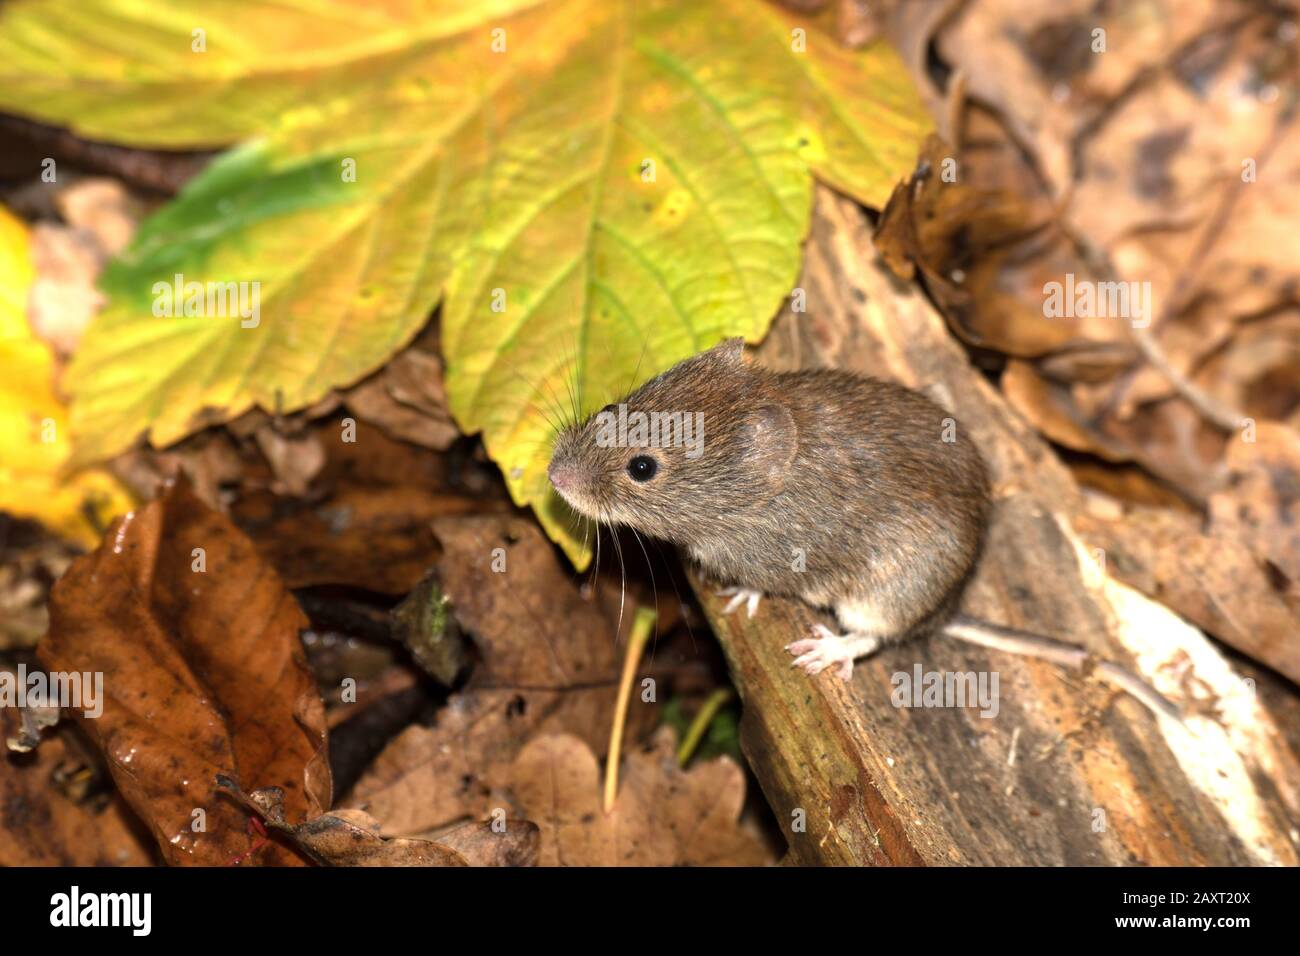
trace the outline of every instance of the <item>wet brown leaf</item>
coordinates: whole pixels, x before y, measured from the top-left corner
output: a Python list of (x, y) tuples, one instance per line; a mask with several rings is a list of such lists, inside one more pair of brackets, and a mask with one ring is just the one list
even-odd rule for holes
[[(284, 788), (288, 813), (300, 818), (317, 815), (331, 803), (324, 711), (298, 637), (307, 620), (276, 574), (257, 554), (251, 542), (226, 519), (199, 501), (185, 481), (179, 480), (157, 500), (114, 525), (97, 551), (76, 560), (52, 591), (50, 633), (37, 649), (42, 666), (51, 671), (102, 672), (105, 676), (105, 709), (98, 720), (74, 714), (103, 755), (125, 799), (151, 830), (169, 863), (223, 865), (248, 848), (245, 814), (215, 792), (215, 775), (223, 773), (247, 784)], [(259, 862), (293, 863), (296, 855), (268, 846)], [(190, 829), (200, 808), (206, 818), (203, 833)]]

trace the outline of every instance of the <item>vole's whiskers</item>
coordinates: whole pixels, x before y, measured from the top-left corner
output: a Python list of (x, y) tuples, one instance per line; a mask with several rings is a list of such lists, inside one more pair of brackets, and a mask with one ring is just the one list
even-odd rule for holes
[[(644, 543), (636, 529), (628, 526), (641, 549), (646, 562), (647, 570), (650, 576), (656, 613), (655, 622), (655, 630), (651, 648), (651, 660), (657, 645), (657, 640), (659, 633), (659, 619), (658, 612), (659, 602), (657, 590), (657, 585), (651, 561)], [(677, 587), (673, 582), (674, 590)]]
[[(610, 540), (614, 547), (620, 566), (621, 581), (619, 614), (615, 632), (616, 635), (621, 634), (621, 628), (625, 613), (626, 593), (626, 565), (622, 554), (621, 545), (614, 526), (602, 509), (600, 513), (600, 523), (608, 527)], [(597, 542), (598, 554), (600, 536), (597, 532)]]
[(598, 518), (591, 520), (594, 533), (595, 555), (589, 580), (589, 586), (595, 587), (599, 570), (601, 553), (601, 544), (600, 523)]
[(581, 404), (579, 394), (580, 384), (577, 380), (578, 370), (576, 354), (565, 362), (570, 372), (563, 377), (568, 397), (573, 422), (576, 424), (582, 421), (581, 410)]
[(565, 425), (565, 418), (563, 406), (553, 395), (549, 399), (538, 387), (515, 368), (511, 366), (510, 373), (531, 389), (536, 399), (531, 406), (541, 414), (556, 434), (563, 432)]
[(581, 517), (583, 532), (582, 546), (585, 551), (588, 547), (588, 542), (592, 525), (591, 520), (582, 515)]
[(639, 382), (639, 371), (641, 367), (648, 350), (648, 338), (643, 339), (642, 348), (636, 365), (632, 374), (631, 379), (624, 391), (624, 395), (630, 395)]

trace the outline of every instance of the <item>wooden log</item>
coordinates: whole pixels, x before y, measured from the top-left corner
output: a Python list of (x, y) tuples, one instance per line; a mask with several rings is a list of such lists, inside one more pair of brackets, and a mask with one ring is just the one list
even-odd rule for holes
[[(1270, 714), (1205, 636), (1166, 609), (1111, 578), (1070, 522), (1084, 504), (1071, 475), (1037, 434), (1013, 412), (949, 334), (941, 318), (916, 288), (897, 282), (876, 259), (865, 218), (854, 204), (820, 192), (802, 280), (808, 312), (782, 315), (756, 357), (774, 368), (840, 365), (930, 390), (976, 438), (994, 475), (996, 505), (989, 543), (962, 609), (987, 620), (1048, 634), (1130, 667), (1185, 710), (1185, 724), (1157, 718), (1132, 698), (1055, 665), (966, 645), (941, 636), (889, 648), (858, 664), (850, 683), (792, 670), (784, 645), (829, 616), (788, 601), (766, 599), (751, 621), (742, 610), (725, 617), (709, 582), (693, 582), (722, 644), (743, 703), (742, 746), (789, 842), (789, 861), (803, 864), (1226, 865), (1298, 863), (1300, 767)], [(896, 674), (915, 675), (916, 668), (945, 675), (968, 672), (998, 680), (997, 715), (982, 717), (977, 707), (894, 707)]]

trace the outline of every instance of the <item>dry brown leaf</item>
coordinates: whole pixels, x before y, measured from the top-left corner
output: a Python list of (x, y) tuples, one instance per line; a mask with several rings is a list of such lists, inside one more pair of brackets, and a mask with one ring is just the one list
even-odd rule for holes
[(1300, 436), (1289, 427), (1271, 422), (1260, 422), (1256, 428), (1253, 441), (1237, 439), (1229, 443), (1226, 458), (1229, 475), (1227, 488), (1209, 499), (1210, 533), (1223, 537), (1231, 537), (1243, 542), (1263, 561), (1268, 561), (1295, 585), (1300, 585)]
[(892, 270), (901, 277), (911, 279), (916, 268), (924, 275), (925, 284), (958, 334), (972, 344), (1020, 356), (1038, 356), (1060, 347), (1079, 335), (1079, 322), (1065, 319), (1046, 321), (1041, 302), (1026, 301), (1007, 294), (1001, 274), (1010, 256), (1026, 243), (1043, 245), (1040, 235), (1051, 211), (1011, 192), (977, 187), (968, 181), (966, 169), (959, 163), (951, 146), (932, 135), (925, 144), (920, 165), (909, 181), (895, 187), (874, 234), (872, 241)]
[[(431, 726), (414, 725), (401, 732), (385, 748), (355, 786), (346, 804), (365, 810), (381, 820), (386, 835), (411, 834), (429, 831), (465, 817), (481, 817), (501, 805), (510, 763), (522, 745), (539, 733), (580, 732), (589, 744), (603, 749), (607, 742), (615, 695), (613, 688), (600, 686), (553, 690), (468, 690), (452, 696)], [(633, 707), (633, 716), (650, 709)]]
[(567, 569), (534, 522), (511, 515), (446, 517), (434, 521), (434, 531), (443, 549), (436, 565), (438, 578), (460, 624), (473, 635), (483, 660), (473, 675), (472, 686), (497, 689), (522, 687), (560, 689), (616, 682), (622, 658), (613, 623), (593, 601), (580, 593)]
[(315, 493), (307, 500), (286, 499), (265, 490), (250, 489), (231, 505), (232, 516), (292, 588), (325, 585), (345, 585), (384, 594), (403, 595), (415, 587), (438, 557), (440, 550), (429, 523), (442, 516), (504, 510), (508, 505), (498, 485), (478, 486), (478, 471), (469, 472), (474, 482), (452, 482), (450, 458), (388, 437), (377, 427), (357, 422), (353, 441), (342, 440), (346, 420), (331, 419), (312, 424), (310, 431), (326, 451), (326, 463), (314, 480)]
[(768, 855), (759, 841), (737, 824), (746, 791), (742, 772), (729, 758), (721, 757), (683, 772), (676, 763), (672, 731), (661, 727), (652, 745), (629, 752), (622, 774), (616, 803), (608, 815), (602, 811), (600, 775), (596, 757), (583, 741), (570, 735), (539, 737), (522, 750), (514, 762), (511, 785), (518, 809), (541, 828), (541, 864), (572, 866), (672, 866), (763, 865)]
[(348, 391), (344, 400), (358, 417), (380, 427), (392, 438), (408, 441), (436, 450), (446, 449), (460, 434), (446, 407), (442, 362), (439, 355), (412, 347), (401, 353), (376, 374)]
[[(965, 4), (949, 28), (939, 32), (937, 48), (942, 59), (964, 70), (971, 96), (1000, 110), (1015, 137), (1034, 157), (1056, 196), (1067, 193), (1072, 182), (1071, 144), (1074, 137), (1142, 72), (1158, 66), (1183, 44), (1231, 19), (1231, 5), (1216, 5), (1210, 0), (1154, 0), (1140, 5), (1120, 4), (1100, 9), (1090, 0), (1058, 0), (1052, 3), (1027, 3), (1022, 0), (985, 0), (979, 4)], [(1104, 31), (1105, 50), (1098, 49), (1096, 30)]]
[(1093, 453), (1113, 463), (1130, 460), (1134, 453), (1125, 443), (1100, 432), (1092, 422), (1085, 421), (1070, 399), (1069, 389), (1045, 380), (1031, 363), (1014, 359), (1008, 362), (1000, 384), (1004, 396), (1012, 406), (1048, 439), (1070, 449)]
[(23, 754), (5, 753), (0, 759), (0, 866), (152, 866), (152, 843), (116, 793), (107, 793), (80, 800), (70, 786), (60, 786), (60, 781), (83, 771), (77, 755), (67, 746), (67, 731), (48, 736), (37, 749)]
[(274, 423), (268, 421), (254, 433), (256, 441), (276, 479), (270, 487), (274, 494), (301, 497), (306, 494), (311, 483), (325, 464), (325, 452), (316, 435), (310, 432), (286, 433), (275, 427)]
[(284, 833), (318, 863), (332, 866), (385, 867), (465, 866), (469, 863), (454, 850), (429, 841), (414, 839), (386, 839), (380, 836), (378, 821), (358, 810), (340, 810), (308, 820), (299, 825), (271, 824), (274, 828)]
[[(324, 710), (298, 636), (307, 621), (279, 578), (232, 523), (200, 502), (185, 481), (179, 479), (154, 502), (116, 523), (98, 550), (75, 561), (51, 593), (51, 631), (38, 648), (39, 661), (49, 671), (101, 672), (105, 677), (105, 709), (97, 720), (73, 713), (103, 755), (124, 797), (153, 833), (169, 864), (223, 865), (248, 848), (245, 814), (215, 792), (215, 776), (222, 773), (249, 784), (284, 788), (288, 812), (298, 819), (318, 815), (331, 803)], [(298, 863), (296, 855), (268, 846), (261, 863)], [(205, 830), (191, 829), (201, 809)]]
[(534, 866), (538, 864), (540, 845), (540, 828), (530, 821), (509, 819), (501, 815), (493, 821), (467, 821), (439, 832), (435, 838), (436, 842), (457, 852), (472, 866)]
[(1300, 308), (1294, 307), (1234, 328), (1231, 338), (1201, 366), (1195, 381), (1209, 392), (1257, 421), (1268, 419), (1287, 422), (1294, 429), (1300, 430)]
[(359, 810), (345, 809), (324, 814), (295, 825), (284, 821), (283, 792), (276, 788), (260, 789), (245, 796), (231, 780), (222, 777), (222, 786), (251, 812), (260, 816), (268, 827), (289, 840), (314, 862), (328, 866), (387, 867), (461, 867), (475, 865), (533, 865), (537, 859), (538, 828), (530, 822), (502, 818), (495, 829), (491, 823), (473, 823), (453, 828), (437, 839), (386, 839), (380, 836), (380, 825), (374, 818)]
[[(566, 567), (533, 522), (513, 516), (476, 516), (436, 520), (434, 528), (443, 550), (436, 566), (437, 577), (463, 630), (471, 635), (481, 657), (467, 688), (450, 699), (431, 727), (410, 726), (389, 744), (355, 788), (347, 804), (367, 810), (383, 822), (385, 834), (411, 834), (430, 830), (464, 816), (484, 816), (499, 804), (511, 762), (523, 744), (541, 734), (574, 733), (602, 754), (607, 743), (621, 653), (615, 632), (617, 621), (580, 594)], [(629, 718), (629, 740), (654, 720), (655, 709), (635, 695)]]
[[(1050, 198), (1050, 217), (1068, 244), (1046, 231), (1039, 249), (1025, 243), (1009, 256), (996, 243), (1000, 224), (971, 219), (968, 230), (950, 230), (973, 255), (958, 289), (942, 256), (927, 268), (927, 286), (968, 340), (1012, 357), (1040, 359), (1034, 368), (1013, 365), (1002, 383), (1007, 396), (1051, 439), (1112, 461), (1134, 461), (1191, 500), (1203, 502), (1214, 489), (1224, 449), (1222, 423), (1241, 411), (1258, 419), (1300, 419), (1300, 396), (1294, 387), (1300, 354), (1300, 333), (1272, 311), (1294, 307), (1300, 285), (1300, 246), (1293, 211), (1300, 192), (1300, 126), (1291, 114), (1300, 83), (1294, 20), (1279, 9), (1172, 0), (1099, 9), (1083, 0), (1031, 5), (1018, 0), (948, 5), (937, 0), (885, 21), (912, 54), (906, 59), (924, 89), (934, 52), (948, 68), (947, 101), (935, 104), (962, 145), (957, 183), (1000, 191), (1027, 204)], [(1065, 278), (1150, 283), (1142, 342), (1126, 318), (1043, 320), (1044, 283)], [(960, 219), (959, 201), (910, 196), (916, 209), (944, 209), (938, 220)], [(1009, 139), (1021, 145), (1028, 162), (996, 144)], [(1140, 356), (1156, 349), (1173, 373)], [(1190, 392), (1196, 387), (1217, 405), (1212, 409)]]

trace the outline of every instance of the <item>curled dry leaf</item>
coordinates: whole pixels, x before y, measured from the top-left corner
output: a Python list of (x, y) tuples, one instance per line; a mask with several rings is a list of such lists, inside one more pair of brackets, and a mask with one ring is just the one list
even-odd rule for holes
[(434, 450), (445, 450), (460, 433), (447, 410), (441, 358), (435, 353), (412, 347), (401, 353), (375, 374), (345, 393), (347, 405), (360, 418), (381, 427), (391, 438), (409, 441)]
[(437, 843), (455, 850), (472, 866), (536, 866), (540, 857), (540, 828), (531, 821), (505, 818), (498, 815), (491, 821), (466, 821), (441, 832), (437, 838)]
[(325, 451), (316, 435), (310, 432), (287, 434), (277, 429), (272, 422), (268, 422), (255, 432), (256, 441), (273, 472), (276, 480), (272, 485), (272, 492), (279, 494), (300, 497), (306, 494), (311, 483), (325, 463)]
[(1008, 362), (1001, 381), (1002, 394), (1039, 432), (1051, 441), (1070, 449), (1092, 453), (1110, 462), (1122, 462), (1131, 459), (1135, 452), (1130, 444), (1099, 431), (1095, 422), (1086, 419), (1072, 401), (1069, 389), (1044, 377), (1029, 362), (1013, 359)]
[(295, 826), (282, 823), (270, 824), (273, 828), (287, 835), (316, 862), (333, 866), (382, 866), (386, 867), (465, 866), (469, 863), (453, 850), (429, 841), (414, 839), (385, 839), (379, 835), (380, 827), (378, 821), (361, 811), (345, 809), (313, 818)]
[[(965, 4), (935, 0), (904, 5), (882, 20), (954, 144), (955, 178), (897, 191), (881, 223), (881, 245), (899, 247), (899, 223), (911, 229), (909, 262), (923, 263), (926, 285), (967, 340), (1024, 362), (1002, 381), (1007, 398), (1050, 439), (1111, 461), (1133, 461), (1190, 500), (1203, 502), (1212, 491), (1234, 417), (1295, 421), (1300, 405), (1295, 386), (1300, 329), (1291, 316), (1300, 282), (1296, 219), (1300, 179), (1300, 124), (1293, 119), (1300, 74), (1294, 14), (1282, 8), (1179, 0), (1099, 7), (1084, 0), (1032, 4), (1011, 0)], [(1048, 223), (1039, 242), (1001, 244), (995, 202), (962, 219), (961, 192), (993, 184)], [(1079, 299), (1063, 318), (1045, 315), (1050, 283), (1107, 294), (1106, 309)], [(942, 94), (929, 86), (936, 56), (948, 81)]]
[[(538, 734), (575, 733), (590, 747), (603, 754), (612, 717), (620, 653), (615, 631), (618, 624), (593, 602), (583, 598), (556, 553), (533, 522), (514, 516), (468, 516), (440, 519), (433, 526), (443, 550), (435, 571), (460, 627), (471, 635), (481, 657), (465, 690), (452, 696), (431, 727), (411, 726), (392, 741), (358, 783), (349, 802), (381, 819), (388, 834), (409, 834), (428, 831), (465, 816), (485, 816), (496, 804), (518, 749)], [(629, 739), (633, 739), (653, 721), (656, 709), (634, 696), (629, 721)]]
[(1010, 254), (1029, 241), (1042, 245), (1038, 235), (1046, 225), (1050, 211), (1007, 190), (979, 187), (970, 183), (951, 146), (932, 135), (926, 142), (919, 166), (908, 182), (896, 186), (875, 230), (874, 244), (894, 273), (908, 280), (919, 270), (927, 287), (959, 335), (972, 344), (1022, 356), (1037, 356), (1063, 346), (1078, 334), (1077, 322), (1044, 320), (1041, 304), (1018, 299), (1006, 291), (1002, 273)]
[[(274, 571), (257, 554), (252, 543), (227, 520), (201, 502), (181, 479), (148, 506), (116, 523), (98, 550), (75, 561), (51, 592), (51, 630), (37, 650), (42, 665), (49, 671), (100, 673), (104, 679), (104, 713), (95, 720), (73, 713), (103, 755), (123, 796), (152, 832), (169, 864), (223, 865), (248, 849), (245, 814), (213, 789), (216, 774), (285, 790), (286, 811), (298, 819), (318, 815), (331, 803), (324, 710), (298, 638), (306, 619)], [(266, 863), (295, 863), (295, 854), (269, 846), (257, 859)]]
[(496, 831), (487, 823), (472, 823), (454, 828), (437, 839), (386, 839), (380, 835), (380, 823), (361, 810), (344, 809), (321, 815), (295, 825), (284, 821), (283, 791), (276, 788), (264, 788), (245, 795), (232, 780), (222, 777), (220, 783), (236, 800), (263, 819), (269, 828), (285, 836), (313, 861), (326, 866), (441, 867), (460, 867), (474, 865), (532, 865), (537, 859), (538, 828), (530, 822), (519, 820), (502, 820)]
[(583, 741), (570, 735), (545, 736), (533, 741), (518, 754), (512, 769), (512, 790), (518, 809), (541, 827), (541, 865), (582, 866), (761, 865), (770, 857), (758, 839), (738, 824), (746, 790), (741, 769), (725, 756), (684, 771), (677, 766), (671, 730), (661, 727), (652, 745), (628, 753), (616, 802), (609, 815), (602, 811), (600, 775), (596, 757)]

